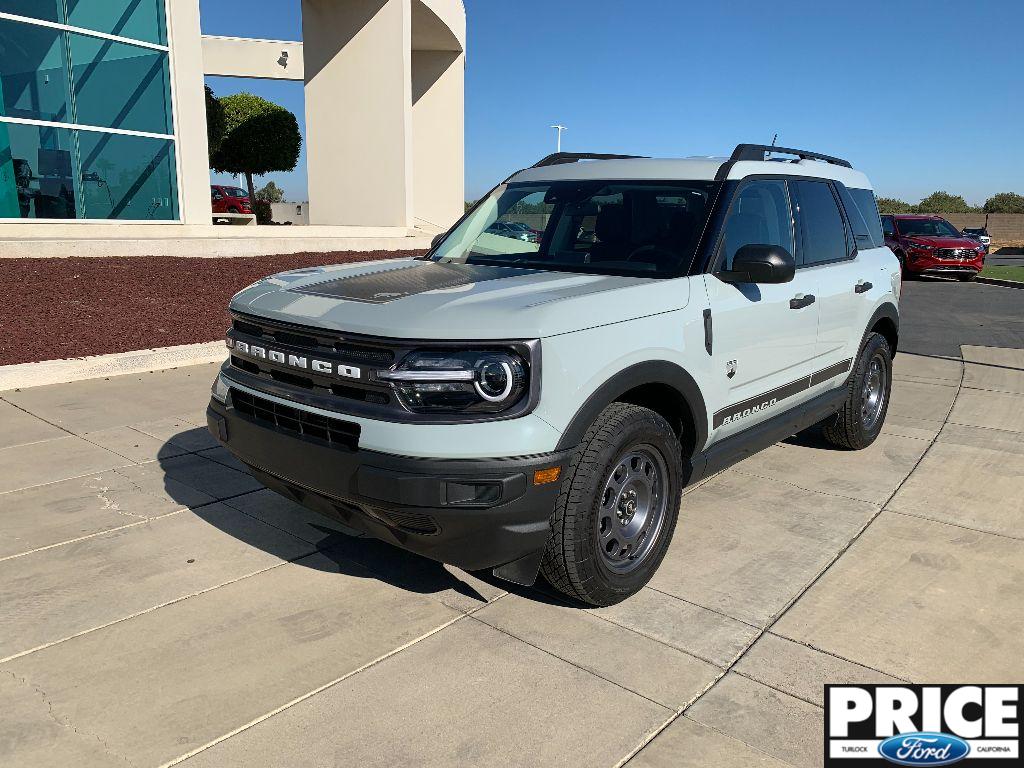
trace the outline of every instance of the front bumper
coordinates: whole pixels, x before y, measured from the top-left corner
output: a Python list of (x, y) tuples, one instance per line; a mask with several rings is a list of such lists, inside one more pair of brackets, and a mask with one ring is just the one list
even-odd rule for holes
[(918, 274), (963, 274), (980, 272), (984, 265), (984, 255), (979, 255), (975, 258), (968, 260), (938, 258), (930, 254), (911, 253), (907, 259), (906, 267), (908, 271)]
[[(303, 435), (238, 410), (229, 395), (226, 405), (213, 398), (206, 413), (211, 433), (267, 487), (311, 509), (406, 550), (471, 571), (526, 562), (525, 571), (535, 568), (549, 533), (549, 523), (561, 483), (534, 484), (534, 471), (556, 467), (566, 470), (569, 452), (562, 452), (522, 458), (496, 459), (431, 459), (403, 457), (339, 444)], [(425, 425), (407, 425), (410, 430), (431, 429)]]

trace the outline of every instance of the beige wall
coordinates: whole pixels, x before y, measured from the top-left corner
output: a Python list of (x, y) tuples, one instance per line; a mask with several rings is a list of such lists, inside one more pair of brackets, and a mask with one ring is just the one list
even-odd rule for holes
[(181, 220), (186, 224), (211, 224), (211, 202), (209, 184), (209, 167), (205, 112), (204, 75), (198, 0), (175, 0), (169, 4), (168, 25), (173, 83), (179, 176), (179, 204)]
[(305, 59), (305, 87), (310, 215), (311, 224), (407, 226), (411, 221), (412, 200), (411, 71), (411, 0), (302, 0)]
[(203, 65), (206, 75), (215, 76), (260, 78), (303, 81), (304, 77), (303, 46), (302, 42), (266, 40), (213, 36), (202, 36)]
[(412, 120), (413, 142), (413, 207), (414, 225), (426, 224), (446, 229), (460, 217), (464, 210), (464, 112), (462, 107), (464, 87), (464, 54), (444, 51), (412, 51), (413, 92)]

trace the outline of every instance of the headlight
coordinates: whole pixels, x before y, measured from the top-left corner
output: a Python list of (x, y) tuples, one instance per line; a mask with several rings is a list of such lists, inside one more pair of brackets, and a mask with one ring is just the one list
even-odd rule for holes
[(910, 248), (918, 250), (935, 250), (936, 246), (911, 241), (907, 244)]
[(510, 409), (521, 401), (529, 390), (529, 371), (527, 363), (515, 351), (492, 350), (469, 351), (419, 351), (409, 354), (393, 370), (377, 372), (377, 378), (390, 383), (405, 407), (414, 412), (425, 413), (498, 413)]

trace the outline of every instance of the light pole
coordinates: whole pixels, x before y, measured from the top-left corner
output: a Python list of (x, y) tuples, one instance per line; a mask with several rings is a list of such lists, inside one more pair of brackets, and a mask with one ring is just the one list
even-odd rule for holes
[(557, 133), (557, 146), (556, 150), (559, 154), (561, 151), (561, 140), (563, 131), (567, 130), (566, 126), (560, 124), (556, 124), (549, 127), (556, 129)]

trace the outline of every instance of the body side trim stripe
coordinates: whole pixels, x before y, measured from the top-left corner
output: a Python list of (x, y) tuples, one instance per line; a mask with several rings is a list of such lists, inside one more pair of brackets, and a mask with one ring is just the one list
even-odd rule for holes
[(765, 393), (719, 410), (713, 416), (712, 428), (716, 429), (725, 424), (772, 407), (779, 401), (786, 399), (837, 376), (849, 371), (853, 362), (852, 358), (841, 362)]

